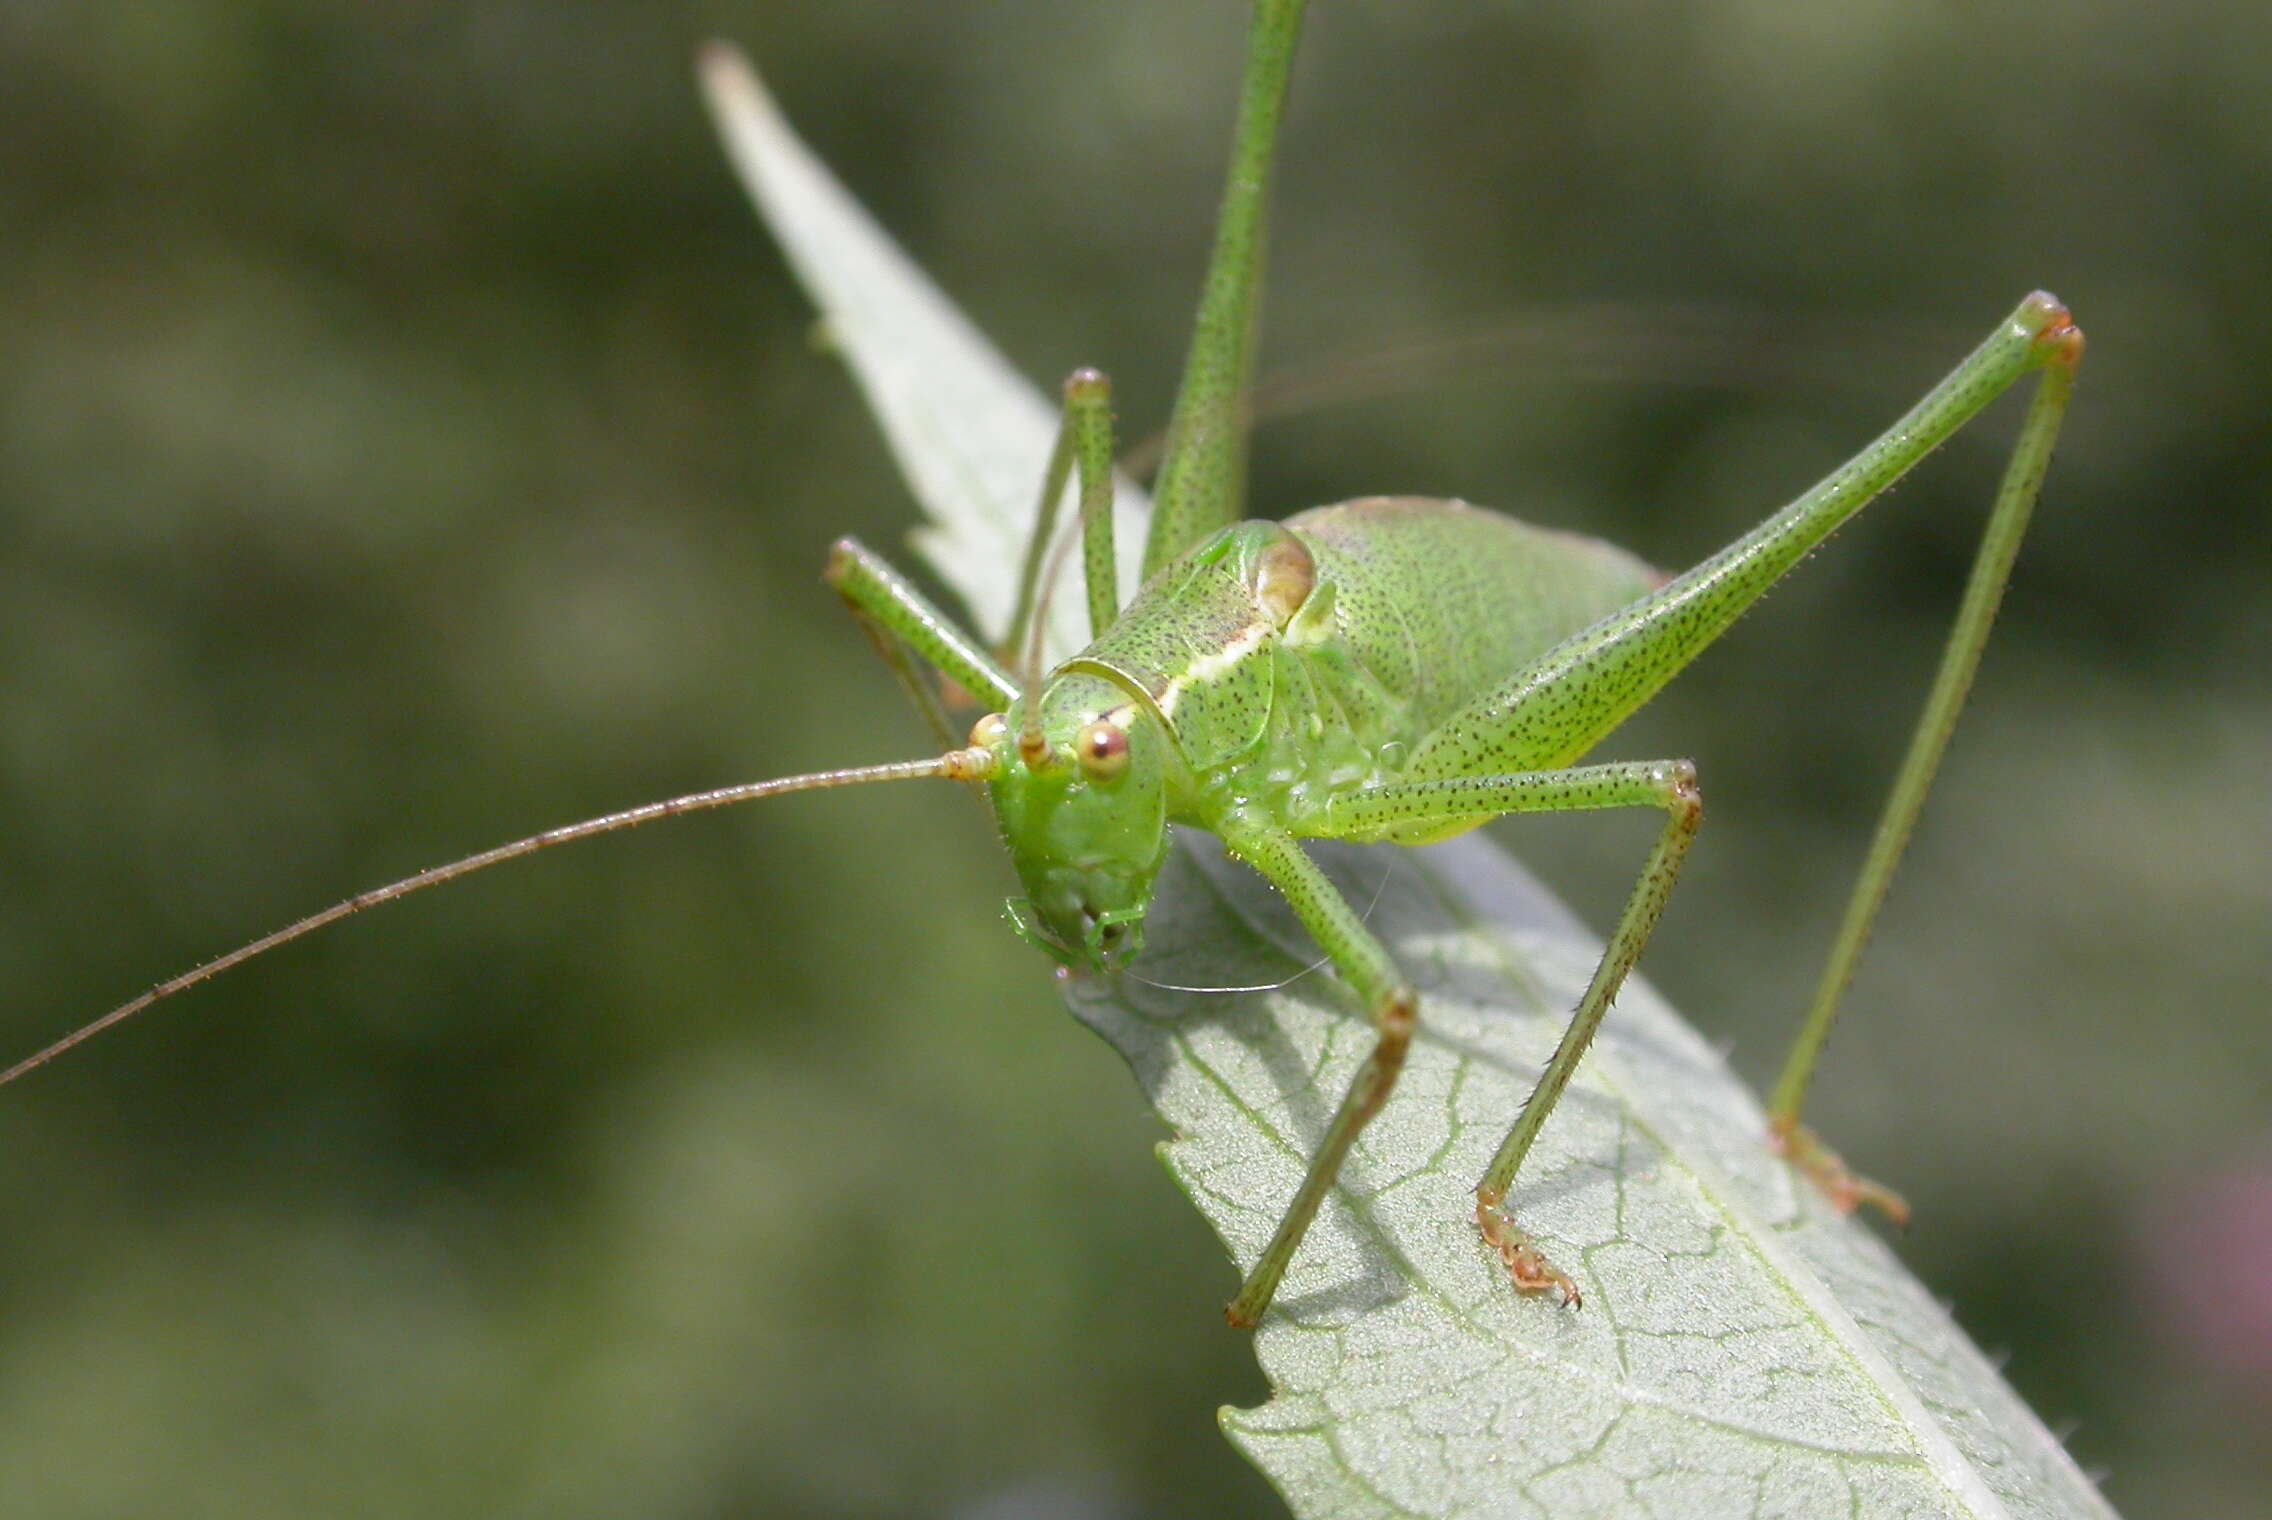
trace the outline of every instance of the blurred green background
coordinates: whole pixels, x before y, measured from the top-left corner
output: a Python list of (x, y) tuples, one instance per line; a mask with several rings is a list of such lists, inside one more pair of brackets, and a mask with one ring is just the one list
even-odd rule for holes
[[(920, 753), (925, 733), (816, 576), (833, 534), (897, 548), (913, 506), (709, 138), (689, 76), (700, 38), (743, 42), (811, 142), (1030, 375), (1109, 367), (1131, 436), (1163, 415), (1208, 235), (1244, 20), (1231, 0), (395, 5), (0, 6), (0, 1041), (21, 1053), (160, 976), (352, 890), (529, 830), (699, 785)], [(2070, 299), (2093, 343), (2065, 444), (1978, 692), (1819, 1089), (1818, 1123), (1919, 1210), (1903, 1252), (2132, 1517), (2261, 1514), (2272, 1466), (2272, 1027), (2266, 1019), (2272, 553), (2272, 10), (2226, 6), (1522, 5), (1467, 0), (1318, 0), (1297, 73), (1273, 260), (1266, 366), (1345, 394), (1257, 435), (1257, 511), (1385, 490), (1463, 495), (1614, 537), (1669, 565), (1700, 557), (1853, 450), (2035, 284)], [(1248, 1349), (1217, 1318), (1234, 1274), (1148, 1153), (1159, 1133), (1112, 1054), (1062, 1015), (1043, 966), (997, 918), (1010, 877), (978, 808), (920, 787), (798, 799), (586, 846), (389, 910), (230, 977), (0, 1094), (0, 1512), (13, 1516), (1272, 1514), (1276, 1501), (1211, 1430), (1214, 1407), (1262, 1395)], [(2017, 412), (2009, 404), (1829, 548), (1612, 746), (1699, 759), (1713, 819), (1645, 969), (1757, 1081), (1772, 1073), (1916, 703)], [(1649, 828), (1587, 819), (1503, 831), (1597, 923), (1619, 901)]]

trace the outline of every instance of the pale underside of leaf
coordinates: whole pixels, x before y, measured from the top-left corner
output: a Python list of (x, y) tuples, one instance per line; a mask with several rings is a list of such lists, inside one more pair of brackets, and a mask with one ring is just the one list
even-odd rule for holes
[[(1224, 1428), (1304, 1516), (2109, 1515), (2105, 1501), (1943, 1310), (1874, 1235), (1836, 1214), (1765, 1148), (1762, 1110), (1714, 1053), (1644, 984), (1632, 981), (1516, 1183), (1517, 1214), (1586, 1293), (1582, 1311), (1517, 1296), (1475, 1233), (1470, 1189), (1533, 1082), (1599, 954), (1599, 944), (1493, 845), (1474, 835), (1420, 851), (1323, 846), (1317, 852), (1421, 991), (1423, 1027), (1394, 1098), (1360, 1142), (1256, 1339), (1275, 1396), (1259, 1410), (1224, 1412)], [(1055, 414), (797, 143), (738, 57), (714, 50), (703, 71), (736, 164), (837, 336), (933, 525), (917, 541), (990, 638), (1004, 626)], [(1083, 978), (1069, 992), (1074, 1011), (1122, 1052), (1176, 1138), (1162, 1149), (1170, 1168), (1243, 1266), (1258, 1254), (1372, 1034), (1350, 996), (1322, 971), (1268, 992), (1210, 995)], [(1205, 838), (1184, 835), (1163, 874), (1138, 975), (1178, 986), (1251, 986), (1295, 976), (1317, 953), (1280, 900)], [(1141, 494), (1123, 489), (1121, 548), (1140, 543)], [(1063, 597), (1059, 639), (1076, 636)]]
[[(1391, 1104), (1363, 1137), (1257, 1339), (1276, 1397), (1260, 1410), (1226, 1412), (1225, 1428), (1307, 1515), (2049, 1515), (2109, 1513), (2089, 1483), (1941, 1309), (1874, 1236), (1839, 1215), (1766, 1149), (1764, 1114), (1715, 1054), (1645, 984), (1631, 983), (1518, 1182), (1520, 1216), (1586, 1293), (1581, 1311), (1515, 1295), (1473, 1228), (1471, 1188), (1536, 1077), (1600, 952), (1595, 941), (1493, 845), (1474, 836), (1421, 851), (1316, 849), (1422, 993), (1423, 1027)], [(1351, 999), (1329, 978), (1307, 975), (1274, 992), (1198, 998), (1123, 981), (1077, 984), (1074, 1011), (1122, 1050), (1177, 1139), (1164, 1148), (1169, 1166), (1243, 1264), (1257, 1255), (1371, 1035)], [(1141, 976), (1182, 986), (1266, 981), (1302, 970), (1316, 953), (1280, 899), (1201, 837), (1186, 842), (1164, 883)]]
[[(790, 130), (752, 69), (738, 52), (714, 45), (702, 58), (703, 85), (733, 165), (824, 317), (829, 338), (845, 355), (928, 522), (910, 535), (916, 547), (961, 598), (979, 633), (991, 644), (1003, 638), (1010, 622), (1019, 570), (1058, 425), (1058, 409), (1021, 376), (992, 344), (889, 238)], [(1150, 506), (1137, 486), (1117, 480), (1115, 518), (1122, 605), (1135, 590)], [(1085, 599), (1068, 583), (1050, 598), (1046, 653), (1053, 662), (1087, 644)], [(1070, 504), (1059, 516), (1063, 531), (1073, 531)]]

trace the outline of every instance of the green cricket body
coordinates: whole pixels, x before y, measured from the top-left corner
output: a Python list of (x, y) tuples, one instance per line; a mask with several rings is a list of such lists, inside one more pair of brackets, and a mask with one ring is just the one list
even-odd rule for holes
[[(1141, 924), (1172, 822), (1228, 835), (1242, 813), (1306, 837), (1390, 838), (1408, 845), (1455, 834), (1487, 817), (1350, 830), (1333, 825), (1332, 799), (1401, 780), (1411, 755), (1441, 723), (1558, 643), (1636, 601), (1664, 579), (1633, 555), (1597, 539), (1544, 530), (1460, 501), (1373, 497), (1312, 510), (1280, 523), (1250, 520), (1220, 531), (1149, 581), (1103, 636), (1052, 672), (1040, 696), (1041, 763), (1030, 763), (1018, 748), (1024, 699), (972, 734), (995, 757), (989, 788), (1010, 856), (1029, 895), (1008, 906), (1018, 932), (1064, 964), (1106, 972), (1124, 967), (1142, 948)], [(1554, 763), (1554, 755), (1515, 755), (1522, 769)]]
[[(1274, 522), (1244, 520), (1243, 400), (1252, 368), (1266, 192), (1303, 0), (1254, 0), (1246, 73), (1216, 241), (1168, 438), (1135, 601), (1117, 605), (1111, 389), (1092, 369), (1072, 374), (1004, 647), (1029, 650), (1059, 502), (1077, 467), (1090, 646), (1024, 682), (879, 557), (849, 538), (836, 544), (826, 576), (948, 744), (951, 731), (925, 666), (993, 708), (963, 747), (928, 758), (722, 787), (552, 829), (351, 897), (153, 987), (0, 1073), (1, 1086), (158, 1001), (342, 918), (539, 850), (665, 817), (800, 791), (919, 778), (985, 784), (1025, 896), (1009, 905), (1014, 927), (1065, 967), (1111, 975), (1135, 958), (1172, 823), (1207, 829), (1280, 892), (1364, 1010), (1376, 1039), (1314, 1147), (1305, 1175), (1226, 1313), (1234, 1326), (1257, 1324), (1360, 1134), (1391, 1096), (1419, 1019), (1419, 1001), (1377, 935), (1301, 847), (1304, 837), (1424, 843), (1512, 814), (1641, 808), (1661, 815), (1661, 828), (1562, 1038), (1474, 1191), (1479, 1240), (1519, 1290), (1580, 1297), (1514, 1222), (1509, 1188), (1661, 915), (1702, 817), (1695, 768), (1683, 759), (1577, 764), (1830, 534), (2009, 388), (2036, 381), (1941, 661), (1798, 1038), (1769, 1102), (1773, 1142), (1842, 1208), (1869, 1202), (1901, 1218), (1900, 1198), (1853, 1174), (1797, 1122), (1808, 1080), (1962, 705), (2049, 462), (2084, 344), (2064, 305), (2035, 291), (1881, 437), (1729, 545), (1670, 580), (1620, 549), (1455, 502), (1368, 497)], [(702, 65), (715, 109), (762, 201), (786, 136), (745, 64), (713, 49)]]

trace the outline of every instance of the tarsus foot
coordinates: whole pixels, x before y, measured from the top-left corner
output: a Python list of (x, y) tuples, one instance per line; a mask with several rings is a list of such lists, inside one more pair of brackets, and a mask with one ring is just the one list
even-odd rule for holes
[(1557, 1291), (1562, 1304), (1573, 1309), (1582, 1305), (1582, 1297), (1574, 1281), (1548, 1261), (1523, 1230), (1516, 1226), (1501, 1204), (1477, 1197), (1476, 1220), (1485, 1241), (1497, 1253), (1515, 1288), (1524, 1294)]
[(1899, 1229), (1906, 1230), (1911, 1216), (1908, 1203), (1899, 1193), (1852, 1171), (1840, 1155), (1800, 1124), (1779, 1118), (1770, 1124), (1770, 1144), (1818, 1188), (1841, 1213), (1850, 1214), (1863, 1205), (1877, 1210)]

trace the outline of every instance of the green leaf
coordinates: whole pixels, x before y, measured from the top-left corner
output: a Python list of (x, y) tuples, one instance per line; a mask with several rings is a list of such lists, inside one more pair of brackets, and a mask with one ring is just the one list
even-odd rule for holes
[[(1585, 1291), (1582, 1311), (1518, 1296), (1476, 1234), (1470, 1189), (1541, 1067), (1599, 954), (1598, 943), (1495, 847), (1475, 835), (1422, 850), (1316, 850), (1422, 992), (1423, 1028), (1393, 1099), (1361, 1140), (1256, 1338), (1275, 1397), (1258, 1410), (1224, 1412), (1224, 1428), (1305, 1517), (1523, 1515), (2108, 1515), (2112, 1510), (1949, 1317), (1873, 1234), (1836, 1214), (1765, 1148), (1763, 1112), (1712, 1051), (1643, 982), (1632, 982), (1516, 1182), (1517, 1216)], [(1282, 902), (1205, 838), (1185, 831), (1159, 886), (1145, 957), (1129, 978), (1072, 982), (1073, 1010), (1122, 1052), (1176, 1138), (1162, 1148), (1169, 1167), (1244, 1266), (1258, 1254), (1372, 1034)], [(836, 332), (935, 526), (920, 542), (990, 635), (1000, 632), (1052, 424), (1050, 411), (789, 135), (738, 59), (714, 53), (704, 72), (737, 162)], [(1279, 984), (1232, 994), (1176, 990)]]

